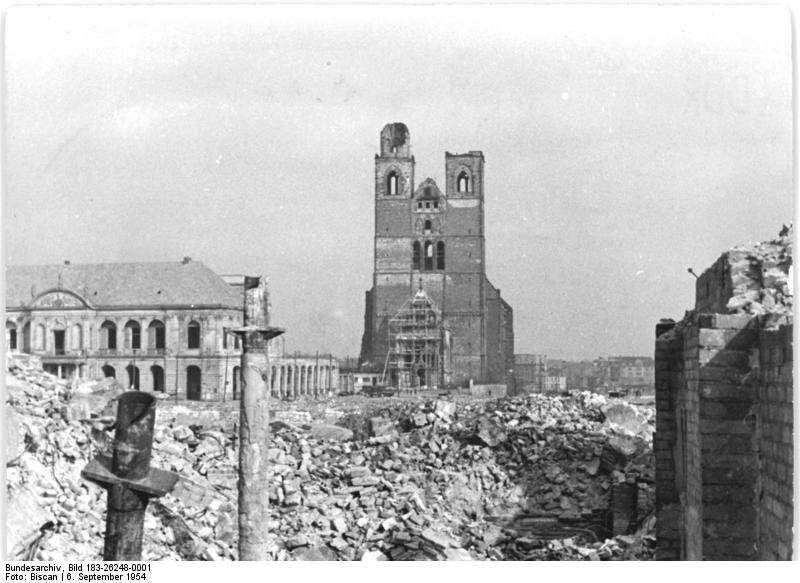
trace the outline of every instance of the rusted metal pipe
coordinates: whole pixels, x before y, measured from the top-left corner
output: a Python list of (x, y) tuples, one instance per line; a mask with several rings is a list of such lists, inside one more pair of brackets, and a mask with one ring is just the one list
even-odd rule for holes
[(269, 443), (269, 421), (270, 371), (268, 349), (269, 340), (282, 334), (284, 329), (269, 327), (269, 305), (268, 282), (264, 277), (245, 277), (244, 318), (243, 327), (232, 331), (242, 337), (242, 383), (240, 404), (239, 447), (238, 513), (239, 525), (239, 560), (258, 561), (268, 559), (268, 472), (266, 453)]
[(144, 517), (149, 498), (161, 496), (172, 490), (178, 478), (177, 474), (150, 468), (155, 417), (155, 398), (149, 393), (131, 391), (119, 396), (112, 456), (100, 454), (83, 469), (82, 476), (107, 488), (107, 519), (103, 559), (107, 561), (137, 561), (141, 559)]

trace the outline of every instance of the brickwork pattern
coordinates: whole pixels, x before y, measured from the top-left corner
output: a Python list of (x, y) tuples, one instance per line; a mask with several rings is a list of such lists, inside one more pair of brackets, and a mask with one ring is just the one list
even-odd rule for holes
[(778, 328), (771, 316), (700, 314), (691, 311), (679, 324), (660, 324), (656, 331), (656, 432), (653, 445), (656, 458), (657, 560), (694, 560), (791, 559), (792, 531), (792, 345), (791, 320), (783, 316), (784, 325)]
[(762, 481), (759, 508), (759, 558), (766, 560), (790, 560), (792, 551), (793, 445), (792, 325), (785, 325), (776, 329), (762, 330), (759, 341), (759, 445)]

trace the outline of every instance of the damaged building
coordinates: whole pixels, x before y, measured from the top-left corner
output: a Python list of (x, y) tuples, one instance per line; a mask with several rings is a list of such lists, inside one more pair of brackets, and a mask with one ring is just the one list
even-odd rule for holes
[[(116, 378), (122, 386), (136, 390), (161, 393), (187, 400), (238, 400), (241, 390), (241, 340), (229, 330), (241, 326), (243, 319), (243, 276), (219, 276), (202, 263), (186, 257), (182, 262), (79, 264), (8, 266), (6, 273), (6, 346), (8, 350), (30, 354), (39, 358), (45, 371), (65, 379)], [(272, 343), (270, 349), (272, 395), (282, 399), (320, 398), (338, 390), (338, 362), (331, 356), (287, 356)]]
[(238, 363), (242, 352), (235, 337), (225, 333), (225, 329), (241, 325), (243, 305), (241, 292), (228, 284), (204, 264), (187, 257), (181, 262), (80, 264), (8, 266), (6, 273), (6, 336), (8, 348), (40, 357), (44, 370), (63, 378), (84, 379), (114, 377), (125, 387), (174, 395), (191, 400), (213, 400), (223, 398), (223, 391), (229, 390), (228, 399), (238, 388)]
[(792, 555), (793, 487), (793, 385), (791, 229), (784, 229), (777, 240), (737, 247), (725, 253), (696, 280), (696, 304), (681, 321), (663, 320), (657, 325), (655, 349), (656, 427), (654, 450), (656, 458), (657, 558), (663, 560), (790, 560)]
[[(484, 155), (479, 151), (457, 154), (445, 153), (445, 183), (443, 189), (430, 177), (415, 185), (415, 159), (411, 154), (409, 129), (403, 123), (393, 123), (385, 126), (380, 135), (380, 154), (375, 155), (375, 248), (373, 286), (366, 294), (365, 325), (360, 360), (362, 370), (383, 373), (388, 384), (401, 387), (464, 385), (469, 383), (513, 385), (514, 351), (513, 310), (487, 278), (485, 266), (484, 203)], [(416, 310), (429, 321), (415, 332), (408, 332), (410, 312)]]

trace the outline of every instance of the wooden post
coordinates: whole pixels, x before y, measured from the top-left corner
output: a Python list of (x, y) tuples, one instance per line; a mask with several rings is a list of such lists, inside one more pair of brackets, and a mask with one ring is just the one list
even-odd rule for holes
[(83, 469), (82, 476), (107, 488), (107, 515), (105, 541), (103, 557), (104, 561), (141, 561), (144, 515), (150, 497), (158, 497), (172, 490), (178, 478), (177, 474), (150, 468), (155, 414), (155, 398), (149, 393), (133, 391), (122, 394), (118, 401), (114, 447), (112, 457), (100, 454)]
[(238, 509), (239, 531), (239, 560), (258, 561), (268, 560), (267, 548), (268, 498), (268, 469), (266, 461), (266, 453), (269, 442), (269, 381), (270, 373), (268, 353), (269, 340), (283, 333), (282, 329), (269, 327), (269, 301), (266, 277), (245, 277), (244, 326), (233, 331), (242, 337), (242, 383), (240, 399)]

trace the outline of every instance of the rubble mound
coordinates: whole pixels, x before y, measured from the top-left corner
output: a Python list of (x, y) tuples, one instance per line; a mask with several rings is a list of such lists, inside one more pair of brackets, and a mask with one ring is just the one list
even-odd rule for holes
[[(266, 454), (270, 467), (270, 557), (275, 560), (563, 560), (652, 559), (654, 549), (652, 410), (585, 393), (570, 398), (533, 395), (492, 400), (334, 398), (303, 411), (299, 404), (275, 403), (270, 446)], [(7, 419), (14, 418), (16, 439), (7, 441), (8, 540), (11, 558), (47, 560), (98, 560), (102, 552), (105, 523), (105, 490), (80, 478), (80, 471), (97, 452), (109, 450), (113, 436), (111, 411), (118, 389), (113, 386), (73, 387), (20, 359), (9, 357)], [(174, 492), (151, 502), (146, 515), (143, 560), (235, 560), (238, 534), (236, 522), (237, 444), (235, 404), (221, 407), (161, 401), (157, 408), (152, 466), (181, 474)], [(613, 532), (609, 497), (617, 484), (633, 485), (636, 521), (627, 532)], [(76, 405), (91, 394), (91, 406)]]
[(793, 310), (792, 261), (793, 225), (784, 227), (775, 240), (737, 246), (727, 252), (731, 280), (733, 287), (733, 293), (727, 305), (730, 313), (758, 315), (767, 314), (778, 314), (791, 315)]

